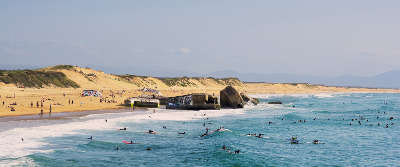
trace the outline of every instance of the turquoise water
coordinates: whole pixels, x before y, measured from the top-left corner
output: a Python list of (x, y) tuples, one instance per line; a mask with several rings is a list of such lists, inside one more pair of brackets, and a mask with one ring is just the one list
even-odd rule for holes
[[(7, 158), (7, 154), (3, 155), (0, 161), (9, 162), (17, 161), (16, 165), (58, 166), (400, 166), (400, 132), (399, 128), (400, 108), (400, 94), (335, 94), (326, 95), (265, 96), (262, 100), (260, 105), (240, 110), (228, 110), (222, 116), (214, 116), (212, 112), (220, 111), (180, 111), (171, 113), (170, 117), (179, 117), (187, 113), (197, 115), (196, 119), (151, 119), (151, 115), (156, 118), (158, 113), (167, 111), (159, 109), (155, 115), (151, 111), (141, 115), (150, 119), (138, 119), (137, 115), (130, 117), (131, 113), (99, 115), (80, 119), (89, 122), (69, 129), (69, 133), (53, 136), (49, 135), (40, 139), (40, 146), (33, 144), (29, 147), (38, 147), (31, 151), (27, 151), (25, 155)], [(204, 133), (206, 126), (211, 131), (216, 129), (223, 125), (228, 130), (214, 133), (205, 137), (199, 137)], [(268, 105), (267, 101), (281, 100), (285, 105)], [(300, 144), (289, 144), (291, 136), (295, 136), (300, 140)], [(240, 150), (240, 154), (234, 154), (222, 149), (223, 144), (231, 150)], [(250, 133), (263, 133), (265, 138), (259, 138), (252, 136), (246, 136)], [(128, 145), (121, 142), (123, 140), (133, 140), (139, 144)], [(64, 123), (54, 124), (54, 128), (67, 128)], [(157, 131), (156, 135), (144, 133), (150, 129)], [(80, 123), (79, 119), (67, 124), (72, 126)], [(311, 144), (314, 139), (320, 140), (323, 144)], [(101, 124), (114, 124), (103, 130)], [(118, 131), (119, 127), (127, 127), (127, 131)], [(95, 121), (95, 127), (91, 127), (90, 121)], [(26, 147), (21, 147), (22, 153), (26, 152)], [(88, 140), (88, 136), (93, 136), (93, 140)], [(185, 131), (184, 135), (177, 134)], [(389, 121), (390, 116), (395, 119)], [(204, 113), (208, 115), (199, 117)], [(108, 118), (107, 123), (103, 119)]]

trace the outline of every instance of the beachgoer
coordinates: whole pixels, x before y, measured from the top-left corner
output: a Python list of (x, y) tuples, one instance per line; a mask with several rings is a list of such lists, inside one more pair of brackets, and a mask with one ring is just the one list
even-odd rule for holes
[(106, 124), (108, 121), (106, 118), (105, 120)]
[(41, 109), (40, 114), (43, 115), (43, 109)]
[(31, 108), (33, 108), (33, 102), (30, 103)]
[(50, 104), (49, 111), (51, 114), (52, 110), (52, 105)]
[(38, 100), (36, 104), (37, 108), (39, 108), (39, 104)]
[(21, 141), (24, 142), (24, 138), (21, 138)]

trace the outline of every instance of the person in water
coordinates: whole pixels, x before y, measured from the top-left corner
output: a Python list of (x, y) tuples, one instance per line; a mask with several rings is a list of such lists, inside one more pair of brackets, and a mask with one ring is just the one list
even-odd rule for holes
[(225, 145), (223, 145), (222, 148), (224, 150), (226, 150), (227, 149)]
[(152, 130), (149, 130), (148, 133), (151, 134), (156, 134), (156, 132)]
[(163, 126), (163, 129), (167, 129), (167, 127), (165, 126)]
[(260, 134), (262, 133), (258, 134), (259, 135), (255, 137), (259, 138), (262, 138), (264, 134)]
[(320, 144), (320, 141), (316, 139), (314, 141), (313, 139), (313, 144)]
[(299, 140), (297, 140), (297, 137), (292, 137), (290, 141), (291, 144), (299, 144)]

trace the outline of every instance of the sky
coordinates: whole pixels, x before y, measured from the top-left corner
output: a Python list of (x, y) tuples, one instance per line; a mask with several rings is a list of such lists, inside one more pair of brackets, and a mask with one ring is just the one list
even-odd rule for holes
[(398, 18), (400, 14), (400, 1), (396, 0), (377, 1), (373, 0), (336, 0), (332, 1), (312, 0), (253, 0), (249, 1), (223, 0), (141, 0), (121, 0), (117, 1), (103, 0), (71, 0), (67, 1), (55, 0), (37, 0), (33, 1), (4, 0), (0, 2), (0, 65), (14, 65), (43, 66), (59, 64), (68, 64), (102, 68), (121, 73), (128, 73), (141, 75), (168, 74), (182, 75), (188, 73), (206, 74), (218, 71), (231, 70), (243, 73), (282, 73), (324, 76), (337, 76), (346, 75), (369, 76), (392, 70), (400, 69), (400, 23)]

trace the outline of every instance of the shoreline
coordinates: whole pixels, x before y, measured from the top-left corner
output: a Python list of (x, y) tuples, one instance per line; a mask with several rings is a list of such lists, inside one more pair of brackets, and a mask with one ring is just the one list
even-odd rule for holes
[(68, 111), (49, 113), (44, 113), (43, 115), (39, 114), (16, 115), (8, 116), (0, 116), (0, 123), (8, 122), (13, 121), (20, 121), (39, 120), (56, 120), (72, 118), (84, 117), (84, 116), (100, 114), (117, 113), (138, 112), (148, 111), (148, 109), (144, 108), (138, 108), (132, 111), (132, 110), (125, 108), (104, 108), (106, 109), (88, 110), (82, 110)]
[[(85, 116), (90, 115), (110, 113), (114, 113), (133, 112), (137, 111), (141, 112), (150, 110), (147, 108), (143, 108), (139, 107), (132, 111), (129, 107), (118, 105), (114, 105), (116, 106), (102, 108), (85, 110), (86, 109), (78, 110), (68, 110), (58, 111), (50, 113), (45, 111), (42, 115), (37, 113), (17, 113), (20, 115), (0, 115), (0, 122), (18, 121), (29, 120), (52, 120), (69, 118), (69, 117), (73, 118)], [(251, 94), (247, 94), (250, 96), (256, 98), (267, 98), (270, 96), (279, 96), (294, 95), (294, 96), (298, 95), (302, 96), (303, 95), (326, 95), (345, 94), (349, 94), (358, 93), (362, 94), (366, 93), (385, 94), (399, 94), (396, 92), (321, 92), (317, 92), (313, 93), (273, 93)], [(157, 109), (163, 109), (162, 107)]]

